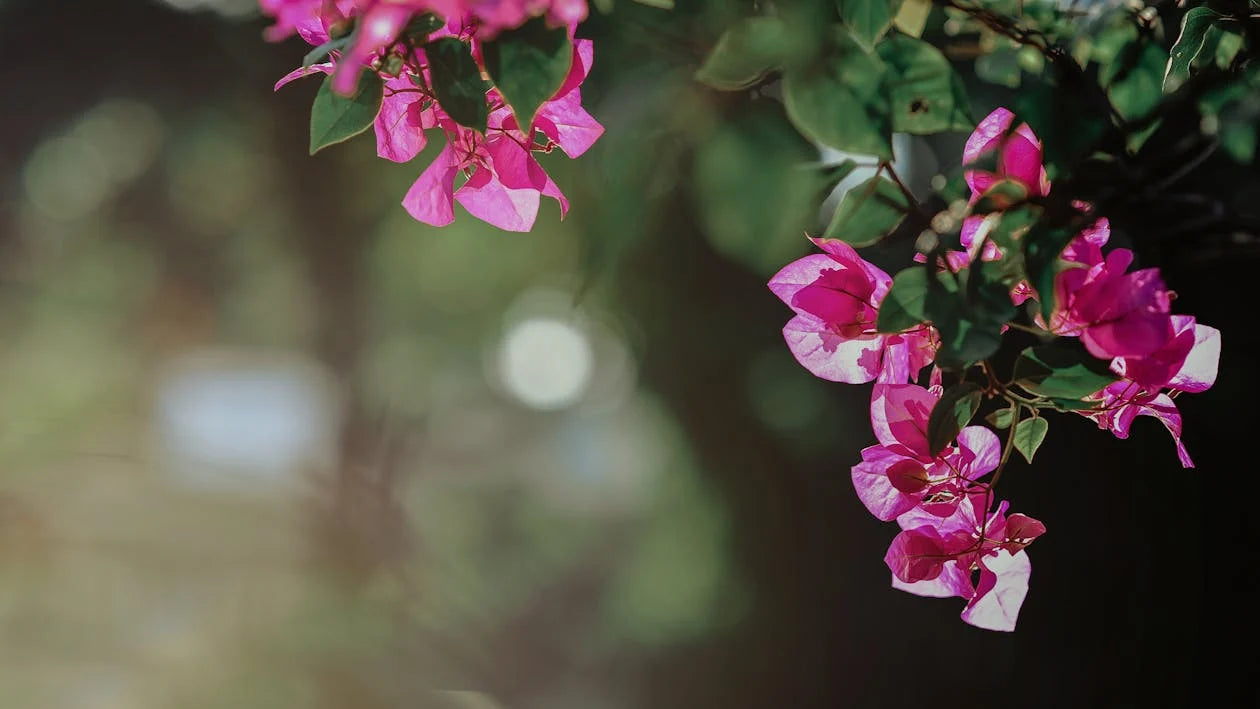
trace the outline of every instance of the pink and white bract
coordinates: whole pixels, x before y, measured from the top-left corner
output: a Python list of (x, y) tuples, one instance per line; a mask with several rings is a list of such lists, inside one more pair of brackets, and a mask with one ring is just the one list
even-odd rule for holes
[(882, 382), (905, 383), (933, 360), (936, 339), (928, 326), (893, 335), (876, 333), (875, 326), (880, 303), (889, 290), (891, 279), (884, 271), (864, 260), (846, 243), (832, 239), (812, 239), (826, 253), (807, 256), (786, 266), (769, 281), (769, 288), (797, 314), (783, 329), (785, 340), (796, 359), (813, 374), (826, 380), (850, 383), (863, 383), (878, 379)]
[[(975, 413), (957, 414), (958, 396), (950, 400), (940, 420), (958, 420), (953, 440), (942, 442), (933, 422), (943, 396), (941, 369), (933, 366), (927, 389), (914, 383), (942, 346), (935, 326), (927, 321), (900, 333), (880, 333), (876, 327), (880, 308), (893, 285), (887, 273), (865, 260), (849, 245), (836, 239), (812, 239), (822, 251), (786, 265), (767, 286), (795, 313), (783, 330), (789, 350), (802, 366), (821, 379), (847, 383), (874, 382), (869, 418), (877, 443), (864, 449), (850, 473), (857, 496), (873, 516), (901, 527), (884, 556), (895, 588), (922, 596), (963, 598), (966, 602), (960, 617), (969, 624), (990, 630), (1013, 631), (1029, 585), (1032, 564), (1025, 548), (1047, 530), (1040, 521), (1021, 514), (1007, 514), (1008, 502), (997, 500), (993, 490), (1016, 443), (1016, 424), (1040, 419), (1039, 411), (1060, 408), (1064, 402), (1010, 393), (984, 361), (983, 380), (969, 382), (974, 397), (1002, 397), (1009, 401), (1006, 444), (987, 427), (962, 423)], [(1085, 203), (1072, 203), (1090, 225), (1074, 236), (1060, 253), (1048, 323), (1034, 307), (1024, 328), (1048, 338), (1078, 338), (1087, 355), (1106, 361), (1117, 380), (1068, 407), (1124, 439), (1137, 416), (1154, 416), (1171, 432), (1182, 465), (1193, 466), (1181, 441), (1182, 421), (1172, 397), (1206, 390), (1216, 381), (1220, 331), (1170, 311), (1173, 297), (1156, 268), (1130, 270), (1135, 255), (1125, 248), (1104, 253), (1112, 225)], [(1031, 201), (1048, 197), (1051, 187), (1036, 134), (1001, 107), (982, 120), (965, 145), (963, 161), (972, 207), (998, 182), (1014, 183)], [(948, 250), (934, 269), (946, 279), (982, 261), (999, 261), (1007, 256), (985, 235), (987, 215), (966, 217), (959, 237), (963, 250)], [(1036, 303), (1042, 296), (1016, 271), (1009, 296), (1016, 306)], [(1047, 426), (1043, 419), (1030, 425), (1043, 437)], [(1026, 408), (1033, 418), (1019, 420)]]
[[(382, 73), (384, 96), (374, 126), (379, 157), (396, 162), (409, 162), (427, 146), (428, 131), (437, 130), (447, 143), (406, 194), (402, 204), (416, 220), (438, 227), (453, 222), (456, 201), (475, 217), (507, 231), (530, 231), (535, 223), (542, 195), (556, 200), (564, 217), (569, 202), (535, 157), (558, 149), (572, 159), (582, 155), (603, 134), (603, 127), (582, 107), (580, 87), (593, 65), (593, 43), (572, 37), (578, 23), (587, 18), (586, 0), (261, 0), (262, 10), (277, 21), (266, 33), (273, 41), (295, 34), (317, 47), (353, 22), (356, 28), (349, 44), (332, 52), (331, 60), (293, 71), (278, 82), (276, 89), (295, 79), (314, 74), (332, 75), (332, 89), (345, 95), (354, 92), (361, 71), (381, 71), (381, 59), (387, 54), (404, 61), (397, 77)], [(400, 42), (400, 35), (413, 19), (428, 12), (444, 19), (447, 24), (429, 37), (455, 37), (470, 44), (472, 55), (480, 60), (480, 43), (539, 16), (555, 27), (566, 27), (574, 48), (570, 71), (560, 89), (538, 109), (533, 126), (523, 131), (497, 90), (485, 92), (489, 119), (484, 133), (459, 124), (443, 111), (428, 87), (428, 72), (424, 49)]]

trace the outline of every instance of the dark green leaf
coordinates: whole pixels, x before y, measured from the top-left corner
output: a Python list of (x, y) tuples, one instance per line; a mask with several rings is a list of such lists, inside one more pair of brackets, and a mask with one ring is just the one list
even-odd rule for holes
[(963, 382), (945, 390), (929, 416), (927, 433), (930, 451), (933, 456), (955, 440), (960, 430), (969, 423), (980, 405), (981, 392), (978, 386), (969, 382)]
[(1098, 406), (1099, 401), (1083, 401), (1079, 399), (1057, 398), (1050, 398), (1049, 402), (1053, 405), (1056, 410), (1066, 412), (1090, 410)]
[(982, 193), (971, 210), (972, 214), (986, 214), (992, 212), (1001, 212), (1027, 199), (1028, 195), (1028, 188), (1020, 182), (1013, 180), (999, 180)]
[(698, 214), (706, 238), (716, 251), (767, 276), (800, 253), (803, 232), (813, 228), (817, 218), (818, 190), (831, 176), (808, 164), (817, 159), (817, 149), (802, 137), (787, 120), (781, 104), (768, 98), (751, 101), (730, 119), (717, 124), (711, 134), (697, 146), (694, 167), (694, 187)]
[(824, 167), (825, 181), (833, 187), (851, 174), (857, 167), (857, 163), (851, 159), (844, 159), (840, 163)]
[(413, 18), (404, 30), (404, 35), (410, 38), (413, 42), (422, 43), (427, 39), (429, 35), (446, 25), (443, 19), (432, 13), (424, 13)]
[(1019, 64), (1018, 51), (1015, 47), (1002, 47), (992, 52), (978, 57), (975, 62), (975, 70), (978, 77), (987, 82), (1011, 88), (1019, 88), (1021, 81), (1022, 71)]
[(877, 175), (850, 189), (846, 192), (829, 225), (824, 233), (825, 237), (839, 239), (855, 247), (869, 246), (877, 242), (896, 228), (908, 210), (908, 202), (905, 196), (895, 184), (886, 178)]
[(998, 349), (1002, 340), (1002, 327), (1014, 314), (1014, 306), (1010, 303), (1009, 288), (1002, 280), (1002, 272), (999, 264), (980, 262), (958, 272), (956, 285), (952, 276), (942, 273), (930, 283), (926, 307), (928, 318), (936, 327), (940, 335), (940, 347), (937, 353), (937, 361), (944, 368), (961, 368), (988, 357)]
[(362, 72), (355, 93), (349, 97), (343, 97), (334, 92), (331, 85), (331, 77), (327, 77), (316, 94), (311, 114), (309, 151), (312, 155), (328, 145), (342, 142), (364, 131), (372, 125), (380, 108), (383, 95), (383, 82), (375, 72)]
[(1173, 91), (1190, 76), (1192, 63), (1204, 48), (1209, 29), (1220, 16), (1217, 12), (1205, 6), (1191, 8), (1184, 16), (1180, 34), (1171, 51), (1166, 68), (1162, 86), (1164, 93)]
[(837, 0), (838, 9), (841, 19), (859, 41), (869, 48), (887, 31), (900, 8), (903, 0)]
[(322, 61), (333, 51), (339, 50), (353, 40), (353, 35), (349, 35), (330, 40), (312, 49), (303, 57), (302, 64), (303, 67), (309, 67)]
[(1014, 446), (1030, 464), (1033, 460), (1034, 455), (1044, 440), (1048, 430), (1048, 421), (1043, 418), (1037, 417), (1023, 420), (1017, 424), (1014, 433)]
[(725, 31), (695, 74), (696, 80), (719, 90), (739, 90), (753, 85), (770, 72), (781, 68), (784, 59), (791, 50), (790, 35), (784, 22), (776, 17), (755, 17), (742, 20)]
[(912, 266), (897, 273), (890, 289), (881, 304), (877, 321), (877, 331), (885, 333), (895, 333), (904, 331), (918, 326), (927, 320), (925, 301), (928, 291), (928, 269), (922, 266)]
[(481, 44), (487, 72), (513, 111), (519, 126), (528, 135), (538, 108), (561, 88), (570, 70), (573, 50), (565, 28), (549, 28), (544, 18), (539, 17), (531, 20), (517, 28), (500, 32), (494, 40)]
[(1014, 370), (1015, 383), (1028, 391), (1041, 396), (1076, 400), (1097, 392), (1118, 379), (1109, 369), (1108, 362), (1094, 357), (1075, 339), (1065, 339), (1046, 345), (1024, 349), (1017, 361)]
[(878, 58), (863, 51), (844, 30), (833, 32), (833, 48), (813, 63), (786, 72), (783, 83), (784, 101), (793, 124), (805, 135), (815, 141), (839, 150), (891, 159), (891, 136), (892, 130), (888, 98), (882, 87), (884, 65)]
[(1025, 237), (1024, 263), (1029, 283), (1040, 294), (1040, 307), (1043, 318), (1048, 322), (1056, 305), (1055, 284), (1057, 276), (1063, 265), (1059, 257), (1074, 235), (1069, 229), (1051, 229), (1035, 223)]
[(997, 429), (1004, 429), (1010, 426), (1015, 412), (1013, 408), (1004, 408), (991, 412), (984, 419)]
[(452, 119), (464, 126), (484, 132), (487, 126), (488, 108), (485, 96), (487, 88), (468, 45), (452, 37), (443, 37), (425, 46), (425, 53), (429, 62), (431, 82), (439, 105)]
[(1103, 66), (1100, 72), (1100, 81), (1106, 86), (1108, 97), (1122, 117), (1133, 120), (1144, 116), (1157, 105), (1161, 97), (1164, 72), (1168, 59), (1167, 53), (1154, 41), (1141, 39), (1124, 50), (1116, 61)]
[(916, 134), (929, 134), (952, 130), (971, 130), (974, 126), (965, 87), (946, 57), (929, 43), (898, 33), (893, 33), (877, 46), (877, 51), (887, 68), (886, 82), (890, 96), (892, 125), (894, 131)]

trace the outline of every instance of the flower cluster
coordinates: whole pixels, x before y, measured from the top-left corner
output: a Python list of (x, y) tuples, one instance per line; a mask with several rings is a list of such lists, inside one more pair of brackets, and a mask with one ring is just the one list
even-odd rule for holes
[[(586, 0), (260, 0), (263, 11), (276, 19), (266, 34), (275, 41), (296, 34), (315, 47), (315, 61), (281, 78), (276, 89), (303, 75), (326, 74), (332, 90), (347, 97), (355, 93), (363, 71), (378, 73), (382, 84), (379, 109), (373, 124), (379, 157), (396, 162), (409, 162), (425, 148), (431, 130), (444, 137), (446, 144), (409, 190), (402, 204), (416, 220), (439, 227), (453, 222), (455, 201), (477, 218), (508, 231), (529, 231), (535, 223), (542, 195), (557, 200), (563, 218), (569, 202), (535, 157), (558, 149), (572, 159), (581, 155), (603, 134), (603, 128), (582, 106), (580, 87), (593, 65), (593, 46), (589, 40), (574, 39), (575, 26), (587, 16)], [(553, 91), (531, 115), (512, 105), (488, 79), (484, 49), (502, 34), (532, 20), (566, 32), (571, 54), (566, 75), (557, 76)], [(465, 45), (458, 58), (467, 60), (462, 85), (449, 94), (464, 101), (461, 111), (448, 105), (438, 83), (451, 84), (450, 70), (436, 54), (437, 42), (453, 39)]]
[[(996, 499), (994, 487), (1014, 447), (1030, 460), (1048, 428), (1042, 410), (1072, 410), (1125, 439), (1135, 416), (1156, 416), (1172, 433), (1182, 465), (1193, 466), (1181, 440), (1181, 418), (1172, 398), (1181, 392), (1203, 392), (1215, 382), (1221, 333), (1189, 316), (1171, 314), (1172, 295), (1155, 268), (1130, 271), (1133, 252), (1118, 248), (1103, 254), (1111, 233), (1107, 219), (1093, 216), (1089, 204), (1074, 205), (1091, 222), (1062, 247), (1054, 277), (1053, 303), (1041, 304), (1041, 296), (1018, 269), (1006, 283), (1013, 305), (1029, 304), (1031, 324), (1017, 326), (1047, 341), (1080, 342), (1082, 362), (1072, 363), (1101, 387), (1064, 397), (1063, 390), (1039, 390), (1036, 377), (1000, 382), (987, 359), (963, 366), (954, 396), (944, 393), (942, 368), (933, 365), (925, 388), (915, 383), (941, 352), (943, 330), (929, 320), (897, 332), (880, 331), (879, 314), (894, 281), (840, 240), (812, 240), (823, 250), (788, 265), (771, 279), (768, 287), (796, 313), (782, 332), (797, 361), (819, 378), (848, 383), (874, 382), (869, 418), (878, 444), (864, 449), (850, 473), (859, 498), (873, 516), (901, 527), (884, 557), (895, 587), (921, 596), (964, 598), (963, 621), (985, 629), (1012, 631), (1028, 588), (1031, 566), (1025, 547), (1046, 531), (1044, 524), (1028, 516), (1008, 513), (1008, 502)], [(1039, 141), (1028, 125), (1015, 126), (1012, 112), (999, 108), (979, 123), (964, 149), (965, 179), (973, 208), (999, 183), (1013, 185), (1029, 201), (1051, 193)], [(980, 263), (1000, 261), (1023, 246), (1021, 233), (1000, 245), (990, 238), (991, 214), (971, 214), (961, 222), (960, 248), (937, 253), (938, 278), (956, 277)], [(990, 422), (1010, 431), (1005, 444), (987, 427), (968, 424), (985, 396), (1009, 406)], [(980, 381), (966, 381), (973, 371)]]

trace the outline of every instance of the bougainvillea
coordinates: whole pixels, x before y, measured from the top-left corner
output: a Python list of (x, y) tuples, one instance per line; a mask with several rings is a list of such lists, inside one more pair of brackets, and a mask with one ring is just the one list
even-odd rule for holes
[[(792, 356), (825, 381), (873, 385), (869, 418), (878, 444), (865, 448), (850, 474), (860, 500), (875, 517), (900, 527), (885, 556), (894, 587), (919, 595), (964, 598), (963, 620), (986, 629), (1013, 630), (1030, 581), (1028, 547), (1047, 527), (1009, 508), (994, 492), (1015, 450), (1030, 463), (1049, 432), (1048, 413), (1074, 413), (1125, 439), (1136, 417), (1153, 416), (1170, 431), (1181, 465), (1191, 467), (1175, 397), (1211, 388), (1216, 376), (1221, 333), (1174, 309), (1175, 295), (1157, 268), (1139, 267), (1136, 251), (1111, 245), (1113, 221), (1185, 175), (1177, 160), (1192, 168), (1219, 146), (1235, 161), (1250, 162), (1256, 153), (1260, 64), (1254, 61), (1253, 13), (1246, 4), (1193, 6), (1179, 16), (1182, 31), (1170, 48), (1160, 43), (1162, 7), (1105, 3), (1078, 14), (1055, 3), (1021, 3), (1015, 16), (994, 4), (951, 0), (797, 0), (744, 6), (697, 66), (695, 80), (716, 90), (742, 92), (758, 107), (736, 131), (693, 125), (692, 135), (720, 136), (697, 157), (696, 190), (708, 231), (750, 232), (721, 240), (729, 253), (745, 242), (764, 256), (759, 231), (793, 222), (762, 204), (767, 193), (781, 192), (795, 205), (857, 170), (855, 157), (870, 156), (875, 174), (846, 192), (825, 230), (810, 240), (820, 251), (781, 267), (768, 286), (794, 313), (782, 331)], [(326, 75), (312, 111), (311, 152), (374, 127), (380, 158), (411, 162), (434, 136), (443, 144), (402, 200), (412, 217), (433, 226), (451, 223), (457, 202), (473, 216), (510, 231), (529, 231), (545, 195), (567, 212), (568, 201), (537, 159), (539, 153), (583, 154), (604, 130), (582, 107), (580, 88), (591, 67), (594, 47), (574, 34), (589, 11), (584, 0), (261, 0), (272, 41), (296, 34), (315, 47), (276, 87), (307, 75)], [(894, 168), (893, 134), (927, 135), (970, 131), (953, 180), (937, 174), (931, 198), (920, 200)], [(957, 64), (972, 56), (977, 79), (1018, 90), (1013, 110), (998, 107), (977, 123)], [(905, 267), (891, 276), (855, 251), (895, 236), (916, 243)], [(1163, 125), (1198, 126), (1201, 133), (1177, 138), (1172, 161), (1142, 164), (1142, 147)], [(852, 156), (834, 165), (804, 164), (775, 150), (800, 156), (801, 139)], [(728, 167), (744, 158), (758, 161), (743, 172)], [(739, 199), (748, 184), (759, 190), (758, 199)]]
[[(1172, 296), (1156, 268), (1131, 271), (1133, 252), (1117, 248), (1104, 255), (1110, 227), (1084, 204), (1074, 205), (1090, 221), (1064, 245), (1046, 320), (1038, 296), (1018, 267), (986, 285), (1008, 291), (999, 333), (1013, 325), (1045, 342), (1021, 354), (1011, 381), (1001, 382), (987, 356), (974, 357), (976, 344), (949, 338), (944, 342), (924, 300), (935, 297), (945, 300), (970, 286), (963, 279), (979, 278), (977, 258), (996, 267), (1016, 258), (1029, 226), (1007, 234), (1003, 245), (993, 238), (995, 216), (1017, 207), (1015, 201), (963, 218), (958, 239), (963, 249), (916, 255), (921, 264), (892, 279), (840, 240), (813, 240), (826, 254), (809, 255), (783, 268), (768, 285), (796, 314), (783, 330), (788, 347), (804, 367), (821, 378), (850, 383), (875, 381), (869, 416), (878, 445), (864, 449), (851, 474), (858, 496), (873, 516), (901, 527), (884, 557), (895, 587), (922, 596), (965, 598), (962, 620), (985, 629), (1013, 631), (1032, 569), (1025, 547), (1047, 529), (1033, 517), (1007, 514), (1008, 503), (997, 499), (993, 490), (1013, 450), (1031, 460), (1048, 431), (1045, 410), (1075, 411), (1124, 439), (1135, 416), (1156, 416), (1172, 433), (1180, 461), (1188, 468), (1193, 464), (1181, 441), (1181, 419), (1171, 395), (1206, 390), (1215, 381), (1220, 345), (1219, 331), (1171, 311)], [(1045, 196), (1052, 189), (1042, 165), (1042, 144), (1026, 124), (1015, 125), (1011, 111), (1000, 107), (980, 122), (965, 146), (964, 165), (990, 159), (996, 170), (969, 169), (964, 173), (973, 211), (988, 201), (995, 190), (1017, 188), (1020, 201)], [(913, 383), (942, 347), (953, 348), (951, 364), (973, 357), (975, 361), (947, 367), (957, 382), (945, 390), (940, 367), (932, 370), (928, 389)], [(1003, 403), (990, 421), (1009, 432), (1004, 445), (991, 429), (969, 423), (987, 399)], [(1021, 325), (1011, 302), (1028, 306), (1031, 316)], [(898, 315), (890, 318), (880, 312), (883, 302), (893, 301)], [(944, 319), (958, 315), (942, 309)]]
[(580, 88), (593, 63), (593, 43), (573, 37), (577, 26), (587, 15), (585, 0), (261, 0), (262, 9), (276, 20), (266, 35), (275, 41), (296, 34), (314, 47), (300, 67), (277, 82), (277, 88), (305, 75), (327, 75), (312, 110), (311, 153), (374, 127), (380, 157), (397, 162), (410, 162), (435, 134), (446, 143), (405, 196), (403, 205), (416, 220), (439, 227), (453, 222), (455, 201), (472, 215), (507, 231), (529, 231), (535, 223), (542, 195), (557, 200), (563, 218), (569, 202), (535, 157), (558, 149), (573, 159), (585, 152), (604, 130), (582, 107)]

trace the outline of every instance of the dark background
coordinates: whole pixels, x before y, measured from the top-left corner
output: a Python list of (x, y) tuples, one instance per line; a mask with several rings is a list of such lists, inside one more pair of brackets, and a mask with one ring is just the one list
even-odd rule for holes
[[(198, 547), (169, 546), (173, 561), (148, 562), (144, 545), (109, 552), (123, 571), (93, 567), (98, 547), (68, 551), (58, 535), (62, 496), (102, 513), (102, 529), (123, 516), (153, 517), (136, 538), (167, 538), (180, 529), (252, 517), (255, 503), (226, 502), (234, 513), (163, 517), (161, 496), (127, 506), (132, 475), (116, 472), (99, 491), (83, 482), (103, 473), (79, 440), (49, 426), (37, 452), (5, 444), (0, 545), (9, 581), (48, 574), (45, 558), (83, 557), (81, 596), (67, 597), (65, 609), (10, 602), (0, 616), (11, 686), (31, 687), (20, 706), (65, 706), (51, 687), (82, 683), (83, 706), (240, 706), (407, 707), (458, 700), (431, 690), (476, 690), (508, 707), (611, 706), (643, 707), (1188, 706), (1222, 695), (1229, 706), (1254, 704), (1255, 546), (1252, 354), (1257, 343), (1251, 294), (1259, 262), (1255, 234), (1213, 226), (1174, 231), (1168, 223), (1208, 207), (1162, 202), (1112, 219), (1119, 243), (1131, 243), (1179, 294), (1173, 307), (1223, 331), (1218, 384), (1205, 394), (1178, 398), (1195, 470), (1181, 470), (1167, 435), (1154, 419), (1140, 419), (1125, 442), (1076, 417), (1057, 416), (1034, 467), (1015, 460), (1001, 485), (1014, 510), (1042, 519), (1049, 531), (1029, 550), (1035, 570), (1016, 633), (991, 633), (961, 623), (961, 601), (925, 599), (890, 590), (882, 556), (895, 527), (870, 518), (853, 493), (847, 469), (871, 440), (864, 413), (870, 389), (815, 381), (793, 363), (778, 334), (789, 313), (765, 288), (766, 266), (716, 247), (695, 212), (691, 156), (705, 143), (702, 130), (678, 137), (679, 106), (661, 98), (679, 90), (720, 120), (740, 112), (741, 100), (684, 84), (709, 36), (688, 36), (703, 13), (680, 10), (678, 19), (624, 1), (580, 30), (596, 39), (596, 64), (583, 95), (609, 132), (591, 153), (571, 164), (549, 163), (574, 204), (564, 232), (555, 232), (556, 210), (545, 205), (535, 234), (507, 235), (474, 225), (450, 234), (414, 223), (415, 243), (445, 242), (443, 267), (473, 297), (495, 300), (530, 277), (497, 275), (490, 262), (569, 273), (580, 298), (618, 322), (637, 366), (639, 390), (659, 407), (725, 523), (720, 553), (726, 565), (704, 606), (739, 599), (707, 626), (648, 642), (593, 630), (639, 523), (586, 519), (596, 547), (560, 570), (530, 573), (531, 599), (464, 631), (458, 623), (438, 634), (394, 614), (426, 593), (426, 543), (402, 491), (430, 465), (407, 451), (381, 458), (396, 434), (424, 449), (438, 412), (414, 416), (374, 404), (348, 383), (327, 484), (272, 506), (295, 515), (303, 567), (342, 599), (277, 630), (266, 657), (214, 681), (188, 678), (189, 695), (147, 692), (146, 684), (183, 682), (83, 618), (128, 612), (98, 599), (135, 565), (138, 594), (205, 562)], [(309, 157), (304, 134), (314, 83), (270, 91), (304, 53), (300, 43), (266, 44), (259, 17), (235, 20), (136, 0), (104, 2), (0, 2), (0, 304), (1, 340), (18, 349), (47, 319), (130, 308), (109, 340), (124, 343), (114, 359), (67, 352), (66, 370), (141, 369), (194, 345), (221, 343), (306, 351), (338, 381), (355, 382), (387, 306), (375, 291), (377, 232), (426, 158), (404, 167), (373, 160), (368, 138)], [(163, 157), (88, 220), (61, 224), (58, 248), (41, 247), (24, 204), (24, 171), (36, 148), (94, 106), (115, 96), (149, 105), (165, 124)], [(242, 227), (231, 218), (190, 220), (166, 187), (183, 138), (210, 124), (222, 126), (270, 171), (252, 212), (283, 211), (272, 249), (241, 256), (225, 246)], [(281, 257), (294, 263), (311, 323), (299, 338), (278, 344), (235, 330), (225, 305), (253, 263)], [(80, 261), (91, 266), (94, 251), (67, 247), (85, 234), (145, 253), (152, 284), (132, 301), (95, 301), (89, 288), (69, 311), (40, 305), (74, 290)], [(1260, 196), (1253, 170), (1216, 155), (1179, 182), (1178, 189), (1223, 200), (1225, 210)], [(454, 315), (396, 321), (450, 340), (447, 356), (473, 358), (495, 316), (456, 308)], [(41, 388), (5, 409), (9, 432), (40, 416)], [(136, 421), (146, 411), (142, 371), (118, 386)], [(402, 566), (417, 578), (380, 602), (375, 579)], [(479, 442), (497, 470), (513, 468), (511, 445), (492, 436)], [(93, 421), (118, 421), (118, 410), (87, 397), (71, 407)], [(244, 626), (278, 612), (254, 607), (247, 593), (229, 614)], [(241, 661), (231, 643), (204, 656), (211, 668)], [(373, 632), (365, 635), (343, 619), (364, 606)], [(423, 291), (394, 297), (421, 314), (428, 308)], [(1001, 98), (973, 91), (978, 116)], [(149, 703), (90, 704), (113, 696), (144, 697)], [(82, 643), (101, 646), (90, 662), (74, 659)], [(644, 582), (671, 598), (669, 576)], [(48, 467), (73, 470), (42, 488)], [(527, 439), (535, 415), (523, 413), (518, 428)], [(512, 540), (493, 564), (511, 567)], [(310, 628), (328, 628), (321, 641), (306, 640)], [(635, 451), (608, 449), (595, 456), (635, 456)], [(660, 515), (692, 515), (689, 507), (670, 507)], [(512, 507), (495, 491), (485, 504)], [(39, 597), (39, 578), (22, 587)]]

